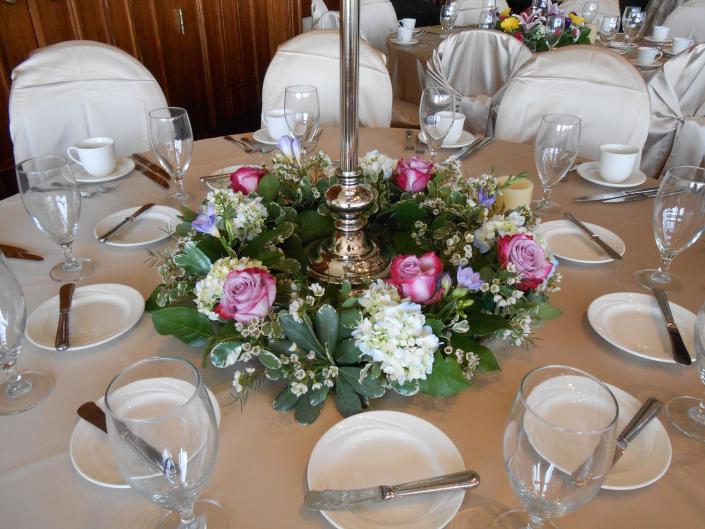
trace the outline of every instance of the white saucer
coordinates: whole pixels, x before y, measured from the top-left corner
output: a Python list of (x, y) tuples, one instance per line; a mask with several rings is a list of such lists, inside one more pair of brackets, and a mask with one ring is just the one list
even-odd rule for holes
[[(654, 418), (637, 437), (631, 441), (623, 455), (608, 474), (601, 488), (609, 490), (631, 490), (645, 487), (659, 480), (666, 472), (670, 465), (672, 454), (671, 443), (665, 428), (658, 418)], [(621, 432), (643, 404), (632, 396), (619, 388), (606, 383), (618, 402), (619, 412), (617, 423), (617, 433)]]
[[(467, 131), (463, 131), (459, 139), (454, 143), (448, 143), (444, 142), (440, 148), (447, 149), (456, 149), (468, 146), (475, 140), (475, 136)], [(418, 136), (420, 141), (426, 144), (427, 142), (424, 133), (420, 132)]]
[(645, 42), (653, 44), (660, 45), (668, 44), (672, 42), (672, 39), (658, 40), (655, 39), (651, 36), (644, 36), (643, 39)]
[(263, 128), (253, 133), (253, 139), (258, 142), (262, 144), (273, 145), (277, 145), (277, 140), (272, 139), (268, 133), (267, 129)]
[(613, 41), (609, 43), (608, 47), (620, 50), (626, 50), (628, 47), (627, 43), (622, 41)]
[[(343, 420), (327, 431), (316, 444), (309, 459), (307, 477), (309, 490), (360, 488), (383, 484), (395, 484), (465, 470), (463, 459), (453, 442), (439, 429), (423, 419), (405, 413), (389, 411), (373, 411), (356, 415)], [(441, 529), (456, 515), (465, 495), (463, 490), (440, 494), (431, 494), (399, 499), (389, 503), (362, 505), (343, 511), (322, 511), (323, 516), (339, 529)]]
[[(106, 343), (124, 334), (138, 322), (144, 311), (144, 299), (138, 291), (128, 286), (120, 284), (95, 284), (75, 288), (70, 315), (70, 351), (77, 351)], [(53, 351), (59, 314), (59, 296), (56, 295), (43, 303), (31, 313), (27, 321), (26, 336), (31, 343), (40, 348)]]
[[(671, 346), (663, 318), (655, 298), (647, 294), (628, 292), (618, 292), (604, 295), (594, 300), (589, 306), (587, 315), (589, 323), (597, 333), (609, 343), (626, 352), (639, 357), (658, 362), (679, 365), (673, 358)], [(685, 344), (692, 358), (694, 359), (695, 347), (693, 339), (696, 316), (688, 310), (671, 302), (670, 307)]]
[[(135, 247), (147, 245), (160, 241), (169, 237), (180, 222), (179, 217), (179, 212), (173, 208), (167, 206), (155, 205), (143, 213), (108, 239), (105, 244), (114, 246), (127, 247)], [(132, 207), (111, 214), (100, 220), (94, 229), (94, 234), (97, 239), (121, 222), (126, 217), (135, 212), (140, 207)]]
[(676, 53), (672, 51), (670, 47), (669, 48), (663, 47), (662, 50), (664, 54), (670, 57), (674, 57), (682, 54), (688, 51), (692, 48), (692, 45), (680, 52)]
[(638, 64), (635, 57), (628, 58), (628, 61), (634, 66), (639, 69), (652, 69), (657, 68), (663, 65), (665, 61), (663, 56), (657, 59), (653, 62), (649, 64), (644, 65), (642, 64)]
[(82, 184), (93, 184), (105, 182), (120, 178), (128, 174), (135, 169), (135, 163), (131, 158), (121, 157), (117, 159), (116, 167), (112, 173), (103, 177), (96, 177), (86, 172), (79, 164), (71, 164), (71, 170), (77, 183)]
[(599, 161), (581, 163), (577, 168), (577, 173), (584, 179), (590, 182), (607, 187), (620, 188), (627, 188), (639, 186), (647, 180), (646, 174), (639, 170), (634, 172), (625, 180), (618, 183), (608, 182), (601, 177), (599, 171)]
[[(86, 480), (100, 486), (121, 489), (130, 487), (124, 481), (117, 468), (107, 435), (80, 417), (70, 437), (69, 451), (71, 462), (78, 473)], [(164, 377), (155, 379), (139, 380), (123, 387), (114, 394), (133, 398), (143, 393), (153, 393), (157, 391), (175, 392), (187, 398), (193, 390), (193, 386), (182, 380)], [(207, 390), (214, 409), (217, 424), (220, 425), (221, 414), (217, 399), (211, 391)], [(104, 395), (95, 402), (99, 407), (105, 411)]]
[(413, 38), (409, 41), (405, 41), (407, 42), (400, 41), (396, 38), (390, 38), (390, 42), (397, 45), (403, 46), (407, 46), (414, 45), (419, 43), (419, 40)]
[[(229, 174), (221, 178), (213, 180), (207, 180), (204, 182), (208, 188), (215, 191), (223, 189), (230, 188), (230, 178)], [(227, 166), (212, 172), (212, 175), (220, 174), (229, 173), (232, 173), (243, 167), (250, 167), (261, 168), (257, 165), (235, 165), (233, 166)]]
[[(537, 226), (535, 232), (544, 239), (549, 250), (558, 257), (572, 262), (592, 264), (605, 263), (614, 260), (602, 248), (595, 243), (573, 223), (566, 220), (556, 220), (542, 223)], [(619, 236), (607, 229), (591, 223), (583, 223), (622, 256), (625, 252), (625, 243)]]

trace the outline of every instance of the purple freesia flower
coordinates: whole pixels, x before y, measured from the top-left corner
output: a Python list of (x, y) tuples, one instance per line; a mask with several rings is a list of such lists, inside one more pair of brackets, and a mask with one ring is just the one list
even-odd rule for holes
[(282, 136), (277, 143), (278, 148), (279, 148), (284, 156), (289, 159), (295, 159), (299, 166), (301, 163), (301, 152), (300, 145), (297, 139), (293, 137), (289, 136)]
[(492, 207), (496, 200), (496, 196), (485, 192), (484, 189), (481, 188), (478, 193), (478, 204), (479, 204), (488, 208)]
[(466, 288), (471, 291), (475, 291), (479, 290), (483, 283), (484, 283), (480, 276), (479, 272), (474, 272), (470, 266), (464, 268), (460, 265), (457, 270), (457, 278), (458, 286)]
[(217, 225), (217, 217), (213, 206), (209, 205), (206, 213), (199, 214), (192, 222), (192, 228), (198, 232), (210, 234), (215, 237), (219, 237), (220, 235)]

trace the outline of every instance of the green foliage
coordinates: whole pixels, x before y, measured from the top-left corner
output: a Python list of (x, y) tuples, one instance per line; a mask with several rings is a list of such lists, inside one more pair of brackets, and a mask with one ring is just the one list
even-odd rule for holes
[(243, 344), (239, 341), (222, 341), (213, 346), (210, 351), (210, 358), (213, 365), (217, 367), (225, 367), (227, 358), (230, 354), (235, 352), (235, 350)]
[(204, 315), (194, 309), (185, 307), (166, 307), (152, 312), (152, 320), (156, 331), (162, 335), (172, 335), (185, 343), (194, 346), (199, 346), (205, 344), (208, 339), (214, 334), (214, 329), (209, 319)]
[(338, 377), (335, 383), (335, 395), (334, 400), (337, 408), (343, 416), (347, 417), (354, 414), (359, 413), (362, 409), (362, 405), (358, 394), (355, 390), (349, 383), (345, 382), (342, 378)]
[(297, 213), (296, 223), (298, 227), (298, 233), (304, 245), (312, 241), (324, 238), (333, 234), (333, 220), (331, 217), (321, 216), (318, 212), (310, 210), (306, 210)]
[(445, 397), (452, 396), (466, 388), (470, 385), (457, 361), (452, 357), (445, 357), (439, 353), (435, 354), (432, 373), (424, 380), (420, 381), (420, 390), (424, 393), (436, 397), (440, 396)]
[(174, 262), (189, 273), (195, 275), (205, 275), (210, 271), (211, 263), (210, 259), (198, 248), (195, 242), (187, 242), (182, 253), (174, 257)]
[(280, 185), (279, 180), (274, 174), (268, 173), (260, 179), (257, 190), (257, 194), (267, 201), (275, 201), (278, 197)]

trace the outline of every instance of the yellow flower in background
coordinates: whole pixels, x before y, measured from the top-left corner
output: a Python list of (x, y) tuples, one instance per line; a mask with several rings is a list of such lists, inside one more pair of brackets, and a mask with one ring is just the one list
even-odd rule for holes
[(579, 26), (583, 25), (585, 23), (585, 19), (573, 13), (570, 13), (569, 16), (571, 20), (571, 21), (574, 25)]
[(504, 10), (500, 12), (500, 16), (505, 17), (509, 17), (509, 16), (511, 13), (511, 7), (510, 9), (509, 7)]
[(500, 27), (506, 32), (511, 32), (515, 31), (520, 28), (520, 23), (517, 18), (512, 16), (505, 19), (500, 23)]

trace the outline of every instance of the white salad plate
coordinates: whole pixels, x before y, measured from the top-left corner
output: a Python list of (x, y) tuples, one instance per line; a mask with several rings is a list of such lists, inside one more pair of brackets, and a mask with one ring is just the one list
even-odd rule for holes
[(401, 41), (396, 38), (390, 38), (390, 42), (397, 45), (403, 46), (407, 46), (414, 45), (419, 43), (419, 40), (417, 39), (412, 38), (411, 40), (407, 41)]
[(639, 170), (635, 171), (625, 180), (619, 183), (609, 182), (603, 179), (599, 172), (599, 161), (581, 163), (577, 168), (578, 174), (584, 179), (590, 182), (607, 187), (620, 188), (627, 188), (639, 186), (645, 182), (647, 178), (645, 173)]
[(71, 170), (77, 183), (82, 184), (93, 184), (105, 182), (120, 178), (128, 174), (135, 169), (135, 164), (132, 159), (124, 157), (119, 157), (116, 161), (115, 169), (109, 175), (102, 177), (96, 177), (86, 172), (84, 168), (77, 164), (71, 164)]
[[(475, 139), (474, 135), (467, 131), (463, 131), (459, 139), (454, 143), (448, 143), (444, 142), (440, 148), (447, 149), (456, 149), (464, 147), (470, 145)], [(427, 144), (425, 134), (421, 132), (418, 137), (421, 142)]]
[[(129, 488), (118, 471), (106, 434), (80, 417), (70, 437), (69, 451), (71, 462), (78, 473), (86, 480), (100, 486), (111, 488)], [(144, 405), (146, 399), (158, 398), (162, 400), (166, 397), (170, 400), (179, 399), (185, 401), (193, 392), (194, 386), (183, 380), (166, 377), (135, 381), (119, 389), (114, 395), (119, 398), (140, 399)], [(207, 390), (214, 409), (217, 424), (220, 425), (221, 414), (217, 399), (211, 391)], [(106, 410), (104, 395), (95, 402), (101, 409)]]
[(262, 128), (257, 130), (257, 131), (253, 133), (253, 139), (258, 142), (263, 144), (272, 145), (277, 145), (277, 140), (274, 140), (268, 133), (267, 128)]
[[(397, 484), (465, 470), (464, 462), (456, 446), (441, 430), (423, 419), (405, 413), (389, 411), (373, 411), (356, 415), (343, 420), (327, 431), (315, 446), (309, 460), (307, 475), (309, 490), (338, 489), (354, 489), (386, 484)], [(465, 492), (461, 490), (399, 499), (392, 502), (361, 505), (342, 511), (322, 511), (323, 516), (338, 529), (441, 529), (455, 516), (463, 500)]]
[[(179, 213), (176, 209), (166, 206), (156, 205), (141, 214), (134, 220), (123, 227), (108, 239), (104, 244), (122, 247), (137, 247), (151, 244), (166, 239), (173, 233), (180, 221), (178, 217)], [(94, 236), (98, 238), (116, 226), (127, 217), (136, 211), (140, 207), (132, 207), (111, 214), (100, 220), (94, 229)]]
[[(579, 263), (592, 264), (606, 263), (614, 260), (586, 234), (571, 222), (564, 220), (556, 220), (539, 224), (535, 230), (536, 234), (542, 237), (551, 253), (560, 258), (565, 260)], [(619, 236), (607, 229), (591, 223), (584, 223), (591, 231), (597, 235), (608, 245), (621, 255), (625, 253), (626, 247), (624, 242)]]
[(212, 172), (211, 175), (224, 174), (228, 175), (221, 178), (211, 180), (207, 180), (204, 182), (209, 189), (213, 190), (230, 189), (230, 174), (243, 167), (248, 167), (261, 168), (257, 165), (235, 165), (233, 166), (227, 166)]
[[(587, 315), (589, 323), (600, 336), (614, 346), (630, 354), (653, 361), (679, 365), (674, 359), (664, 320), (656, 300), (653, 296), (641, 293), (625, 292), (618, 292), (604, 295), (594, 300), (589, 306)], [(671, 302), (670, 307), (685, 344), (692, 358), (696, 348), (693, 341), (696, 316), (691, 311)]]
[[(70, 314), (70, 344), (69, 351), (78, 351), (106, 343), (120, 336), (132, 328), (140, 319), (144, 311), (144, 299), (138, 291), (126, 285), (109, 283), (82, 286), (75, 289)], [(43, 349), (55, 350), (55, 339), (59, 313), (59, 296), (56, 295), (43, 303), (30, 314), (26, 328), (26, 337), (34, 345)]]

